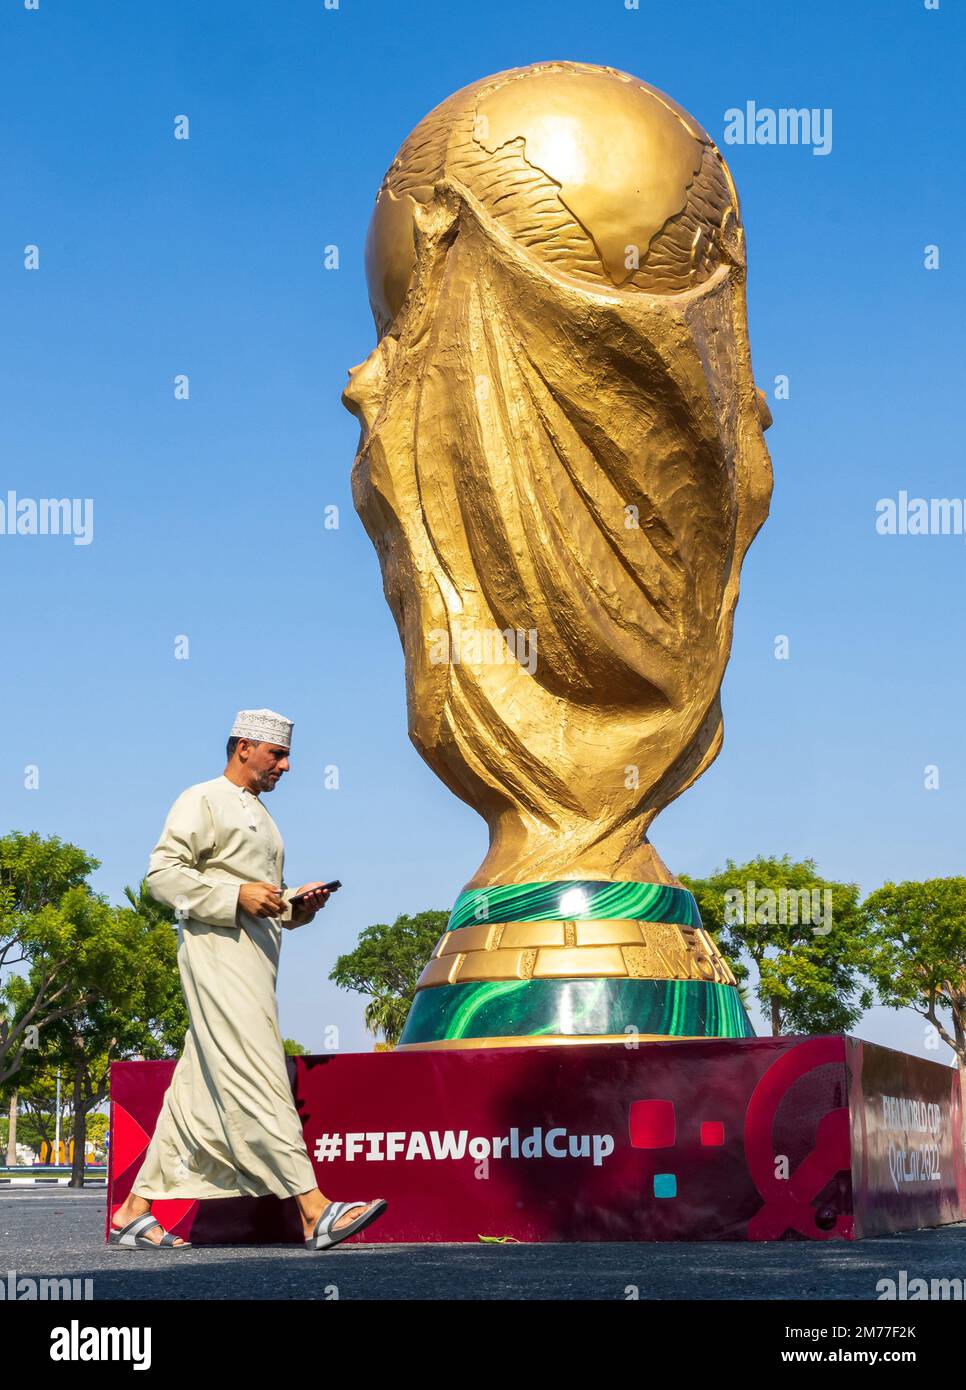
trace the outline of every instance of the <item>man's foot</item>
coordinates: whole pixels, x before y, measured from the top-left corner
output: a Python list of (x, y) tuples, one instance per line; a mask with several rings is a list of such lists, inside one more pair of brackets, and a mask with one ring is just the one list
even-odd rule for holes
[[(316, 1250), (328, 1250), (365, 1229), (381, 1216), (387, 1208), (387, 1202), (379, 1197), (366, 1202), (338, 1201), (326, 1201), (310, 1232), (306, 1231), (305, 1244), (308, 1248)], [(307, 1224), (303, 1218), (303, 1230)]]
[[(111, 1230), (119, 1231), (139, 1216), (148, 1213), (151, 1205), (147, 1199), (129, 1198), (114, 1214), (111, 1221)], [(159, 1245), (165, 1233), (163, 1226), (158, 1222), (153, 1226), (140, 1233), (144, 1239)], [(186, 1244), (181, 1237), (174, 1237), (175, 1246)]]
[[(338, 1230), (348, 1225), (365, 1210), (367, 1203), (359, 1203), (340, 1216), (333, 1229)], [(325, 1202), (318, 1212), (312, 1219), (302, 1218), (304, 1238), (309, 1239), (313, 1237), (318, 1219), (322, 1212), (329, 1203)]]

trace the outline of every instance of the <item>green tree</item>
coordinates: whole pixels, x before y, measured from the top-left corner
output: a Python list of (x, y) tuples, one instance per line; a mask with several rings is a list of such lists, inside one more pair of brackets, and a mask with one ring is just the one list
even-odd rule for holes
[(146, 879), (142, 879), (136, 892), (126, 886), (123, 894), (140, 925), (135, 931), (142, 931), (150, 945), (149, 958), (153, 966), (153, 973), (145, 983), (148, 1009), (149, 1026), (155, 1042), (147, 1042), (143, 1055), (152, 1060), (182, 1052), (189, 1021), (177, 963), (177, 917), (173, 909), (157, 901), (148, 891)]
[(287, 1038), (283, 1040), (283, 1049), (286, 1056), (299, 1056), (306, 1055), (306, 1048), (300, 1043), (292, 1039)]
[[(3, 1109), (7, 1110), (11, 1093), (16, 1089), (18, 1109), (17, 1142), (29, 1146), (39, 1153), (43, 1142), (53, 1146), (56, 1133), (56, 1068), (50, 1069), (41, 1061), (35, 1049), (27, 1053), (29, 1061), (18, 1074), (16, 1086), (11, 1081), (3, 1092)], [(60, 1114), (62, 1136), (67, 1136), (69, 1125), (69, 1088), (62, 1086)]]
[(109, 1116), (101, 1111), (91, 1113), (87, 1115), (86, 1136), (88, 1145), (92, 1145), (96, 1154), (103, 1154), (105, 1150), (105, 1140), (109, 1125)]
[(13, 832), (0, 838), (0, 996), (5, 996), (11, 979), (4, 974), (21, 966), (30, 967), (33, 995), (28, 999), (20, 992), (18, 1009), (12, 1011), (7, 999), (0, 1010), (0, 1085), (17, 1074), (26, 1051), (37, 1048), (43, 1027), (68, 1016), (85, 1000), (69, 964), (85, 947), (88, 937), (100, 930), (100, 909), (85, 881), (99, 863), (76, 846), (61, 842), (58, 838)]
[[(56, 1068), (48, 1071), (38, 1068), (33, 1082), (18, 1092), (17, 1143), (30, 1147), (39, 1153), (43, 1142), (53, 1145), (55, 1136)], [(97, 1112), (88, 1114), (86, 1140), (102, 1153), (109, 1122), (107, 1114)], [(65, 1139), (72, 1131), (71, 1088), (67, 1085), (61, 1085), (61, 1133)], [(0, 1122), (0, 1155), (8, 1142), (8, 1121), (3, 1118)], [(0, 1092), (0, 1102), (6, 1112), (13, 1089), (12, 1085), (5, 1093)]]
[(867, 897), (863, 906), (870, 928), (870, 973), (882, 1003), (893, 1008), (910, 1007), (929, 1021), (957, 1059), (961, 1085), (966, 1100), (966, 877), (951, 877), (917, 882), (887, 883)]
[(787, 854), (781, 858), (761, 857), (740, 865), (728, 859), (725, 868), (704, 879), (681, 878), (696, 897), (704, 923), (732, 962), (748, 957), (758, 970), (758, 981), (755, 992), (765, 1014), (770, 1017), (773, 1034), (842, 1032), (851, 1029), (874, 999), (865, 977), (867, 962), (864, 913), (859, 904), (859, 886), (821, 878), (812, 859), (794, 863)]
[[(63, 961), (62, 974), (77, 1005), (70, 1014), (46, 1023), (39, 1051), (26, 1053), (22, 1067), (28, 1077), (36, 1069), (62, 1069), (64, 1083), (70, 1093), (74, 1148), (71, 1186), (83, 1186), (87, 1115), (104, 1102), (108, 1093), (111, 1062), (127, 1057), (159, 1058), (181, 1047), (187, 1023), (176, 964), (176, 937), (168, 916), (151, 908), (142, 915), (143, 885), (139, 896), (126, 889), (129, 908), (115, 908), (90, 894), (87, 904), (88, 921), (84, 935)], [(18, 1018), (36, 996), (39, 978), (49, 969), (43, 955), (34, 958), (25, 977), (14, 977), (7, 986), (7, 997)]]
[(397, 1043), (413, 1000), (418, 979), (447, 925), (449, 913), (437, 910), (428, 910), (412, 915), (400, 914), (391, 926), (383, 923), (373, 924), (363, 929), (355, 950), (338, 958), (329, 978), (342, 988), (370, 996), (364, 1015), (366, 1029), (375, 1036), (382, 1034), (387, 1044), (393, 1046)]

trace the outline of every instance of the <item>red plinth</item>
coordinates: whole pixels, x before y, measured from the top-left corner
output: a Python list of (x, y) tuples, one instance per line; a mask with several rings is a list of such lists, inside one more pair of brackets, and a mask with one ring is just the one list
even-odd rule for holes
[[(322, 1192), (339, 1199), (388, 1198), (388, 1213), (358, 1239), (367, 1242), (475, 1242), (482, 1236), (524, 1241), (845, 1239), (960, 1220), (966, 1216), (966, 1188), (958, 1075), (950, 1068), (840, 1035), (814, 1038), (730, 1039), (310, 1056), (289, 1059), (293, 1092)], [(302, 1237), (294, 1201), (265, 1197), (153, 1203), (162, 1224), (196, 1244), (298, 1242)], [(175, 1062), (120, 1062), (112, 1066), (109, 1212), (123, 1201), (134, 1181)]]

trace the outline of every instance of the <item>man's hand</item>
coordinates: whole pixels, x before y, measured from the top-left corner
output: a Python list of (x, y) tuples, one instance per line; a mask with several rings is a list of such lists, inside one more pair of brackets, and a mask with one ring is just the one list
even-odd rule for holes
[(331, 894), (320, 881), (305, 883), (296, 890), (293, 896), (298, 896), (302, 894), (311, 894), (303, 902), (292, 907), (292, 925), (303, 925), (313, 920), (315, 913), (323, 907)]
[(257, 917), (272, 918), (280, 916), (284, 908), (280, 889), (274, 885), (264, 882), (254, 882), (241, 885), (238, 901), (239, 909)]

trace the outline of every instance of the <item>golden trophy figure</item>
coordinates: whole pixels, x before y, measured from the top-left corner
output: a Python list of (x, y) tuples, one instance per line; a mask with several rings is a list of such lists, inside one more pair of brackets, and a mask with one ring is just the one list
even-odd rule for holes
[(611, 1041), (639, 1037), (747, 1036), (751, 1031), (732, 974), (701, 925), (695, 900), (675, 879), (646, 837), (654, 816), (702, 774), (722, 746), (720, 687), (729, 653), (741, 562), (768, 511), (772, 468), (762, 434), (770, 416), (752, 375), (745, 308), (745, 246), (736, 193), (728, 169), (708, 135), (668, 97), (626, 73), (579, 63), (547, 62), (488, 77), (454, 94), (429, 114), (405, 140), (379, 191), (366, 245), (366, 269), (379, 344), (351, 374), (344, 400), (363, 425), (352, 477), (355, 504), (376, 549), (405, 654), (410, 738), (429, 765), (490, 827), (489, 853), (463, 891), (424, 971), (400, 1046), (458, 1047)]

